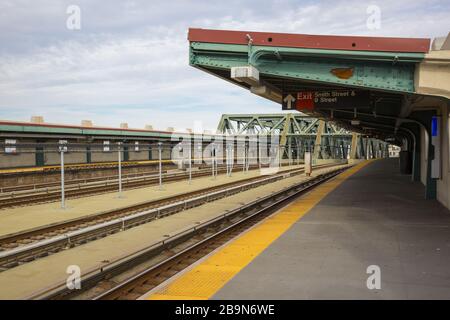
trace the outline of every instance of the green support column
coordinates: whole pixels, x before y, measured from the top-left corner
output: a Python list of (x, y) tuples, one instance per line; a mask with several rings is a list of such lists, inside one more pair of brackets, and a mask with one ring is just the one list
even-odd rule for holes
[(366, 137), (365, 140), (365, 159), (370, 159), (370, 139)]
[(328, 137), (330, 136), (323, 135), (321, 144), (325, 146), (325, 154), (326, 155), (322, 154), (322, 158), (326, 159), (333, 158), (336, 156), (335, 149), (335, 139)]
[(366, 151), (364, 141), (364, 139), (361, 134), (360, 136), (359, 143), (360, 149), (359, 147), (360, 153), (359, 155), (360, 159), (366, 159)]
[(342, 159), (346, 159), (347, 157), (346, 151), (347, 151), (344, 144), (344, 141), (341, 140), (340, 144), (341, 150), (340, 149), (341, 157)]
[(370, 139), (371, 156), (372, 159), (377, 158), (376, 152), (376, 148), (375, 150), (373, 139)]
[(418, 134), (417, 135), (417, 130), (415, 130), (414, 133), (416, 140), (416, 146), (414, 151), (413, 152), (413, 160), (412, 177), (412, 181), (416, 182), (420, 182), (421, 168), (421, 159), (420, 154), (421, 150), (420, 135), (420, 130)]
[(335, 151), (334, 140), (335, 139), (330, 139), (326, 137), (324, 137), (326, 146), (328, 146), (327, 149), (328, 149), (326, 154), (326, 158), (335, 158), (337, 156)]
[(405, 124), (403, 127), (404, 130), (409, 133), (409, 146), (408, 151), (411, 156), (411, 181), (415, 182), (416, 181), (420, 181), (420, 149), (421, 147), (420, 132), (419, 128), (417, 124), (411, 125), (413, 124)]
[(431, 178), (431, 161), (434, 155), (434, 148), (431, 141), (431, 118), (436, 115), (436, 111), (432, 110), (428, 111), (417, 111), (412, 113), (409, 117), (421, 122), (428, 134), (429, 139), (428, 140), (428, 146), (426, 172), (426, 186), (425, 195), (426, 199), (436, 199), (437, 193), (437, 183), (435, 178)]
[(432, 144), (431, 143), (431, 133), (432, 132), (428, 131), (429, 137), (430, 137), (428, 147), (428, 153), (427, 170), (427, 174), (426, 195), (426, 199), (436, 199), (437, 190), (436, 179), (432, 178), (431, 177), (431, 159), (433, 158), (434, 152), (434, 148)]

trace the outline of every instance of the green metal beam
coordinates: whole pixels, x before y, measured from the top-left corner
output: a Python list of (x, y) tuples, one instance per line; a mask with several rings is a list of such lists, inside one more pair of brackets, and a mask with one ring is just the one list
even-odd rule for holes
[[(251, 64), (258, 68), (261, 77), (270, 76), (282, 77), (288, 80), (299, 80), (333, 85), (357, 87), (367, 89), (378, 89), (399, 92), (414, 92), (414, 77), (415, 63), (423, 59), (424, 55), (415, 53), (402, 53), (349, 51), (305, 49), (276, 47), (253, 47), (249, 59), (248, 52), (248, 46), (242, 45), (213, 44), (209, 43), (191, 43), (190, 50), (190, 64), (210, 71), (219, 70), (227, 71), (233, 67)], [(335, 76), (331, 71), (339, 68), (352, 69), (353, 75), (347, 79), (341, 79)]]
[[(303, 153), (310, 145), (314, 145), (314, 158), (331, 158), (337, 155), (346, 158), (347, 154), (346, 149), (351, 148), (351, 159), (360, 158), (364, 153), (365, 146), (362, 145), (364, 142), (361, 136), (341, 128), (332, 123), (321, 120), (298, 113), (284, 113), (280, 114), (223, 114), (218, 125), (218, 131), (224, 133), (239, 134), (244, 136), (265, 135), (276, 134), (280, 136), (279, 144), (281, 148), (283, 156), (293, 156), (289, 150), (294, 150), (296, 158), (298, 156), (297, 152)], [(377, 140), (382, 146), (387, 143)]]

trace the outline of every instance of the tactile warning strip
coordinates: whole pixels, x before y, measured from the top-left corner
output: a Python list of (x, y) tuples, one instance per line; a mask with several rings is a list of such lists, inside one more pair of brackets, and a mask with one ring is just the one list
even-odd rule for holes
[(321, 185), (270, 217), (266, 219), (261, 223), (235, 239), (194, 267), (178, 277), (173, 281), (160, 288), (147, 298), (153, 300), (185, 300), (208, 299), (213, 295), (273, 242), (285, 232), (298, 220), (302, 217), (329, 193), (349, 177), (372, 161), (364, 161), (327, 182)]

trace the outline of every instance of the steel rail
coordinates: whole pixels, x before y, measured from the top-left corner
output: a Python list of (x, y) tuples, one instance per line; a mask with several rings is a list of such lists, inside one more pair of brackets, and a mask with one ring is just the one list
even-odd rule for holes
[[(180, 200), (187, 199), (204, 194), (209, 193), (215, 190), (220, 190), (224, 188), (243, 184), (244, 183), (262, 179), (261, 175), (241, 180), (229, 182), (211, 187), (196, 190), (153, 200), (146, 201), (131, 205), (99, 213), (92, 214), (82, 217), (51, 224), (28, 230), (2, 236), (0, 236), (0, 251), (10, 249), (13, 247), (20, 245), (19, 241), (26, 240), (26, 242), (31, 239), (44, 236), (48, 233), (52, 233), (60, 231), (74, 230), (75, 226), (82, 225), (86, 226), (95, 223), (99, 223), (103, 220), (107, 219), (108, 220), (120, 217), (159, 206), (172, 203)], [(298, 170), (302, 168), (292, 168), (294, 169), (284, 170), (283, 173), (287, 173)], [(316, 168), (322, 168), (327, 166), (316, 166)], [(13, 243), (19, 243), (16, 245)]]
[[(25, 184), (10, 186), (0, 187), (0, 198), (14, 197), (15, 196), (28, 193), (47, 192), (49, 187), (52, 190), (59, 191), (60, 181), (54, 181), (52, 182), (46, 182), (31, 184)], [(82, 185), (86, 185), (98, 183), (102, 184), (106, 182), (113, 181), (117, 183), (118, 178), (117, 175), (108, 175), (97, 177), (93, 177), (81, 179), (80, 178), (65, 181), (67, 186), (74, 185), (78, 188)], [(158, 170), (151, 170), (149, 171), (123, 174), (122, 176), (124, 181), (128, 180), (141, 179), (158, 175)], [(175, 171), (180, 170), (173, 164), (173, 168), (165, 170), (167, 171), (163, 174), (171, 174)], [(208, 170), (207, 166), (201, 165), (194, 171), (196, 172)], [(226, 167), (222, 165), (219, 168)], [(183, 173), (181, 170), (177, 173)]]
[[(239, 234), (263, 219), (275, 211), (274, 208), (278, 208), (290, 200), (326, 181), (327, 181), (344, 170), (338, 170), (330, 174), (326, 174), (307, 183), (301, 183), (293, 187), (289, 187), (273, 195), (267, 196), (257, 202), (272, 201), (267, 205), (260, 205), (262, 208), (251, 214), (198, 242), (150, 268), (141, 272), (110, 289), (94, 297), (93, 300), (117, 300), (127, 296), (129, 292), (134, 290), (148, 280), (154, 274), (162, 274), (167, 270), (183, 262), (183, 258), (187, 256), (192, 260), (192, 254), (199, 250), (203, 251), (208, 247), (210, 243), (214, 243), (217, 239), (226, 236), (226, 241), (222, 240), (218, 242), (220, 244), (230, 240), (235, 237), (236, 228)], [(200, 254), (197, 260), (199, 260), (218, 247), (213, 245), (209, 252)], [(178, 273), (187, 268), (187, 266), (176, 272)], [(169, 276), (165, 281), (173, 276)], [(154, 289), (158, 286), (154, 284)]]
[(18, 264), (28, 262), (55, 252), (94, 240), (110, 234), (125, 230), (141, 224), (185, 210), (241, 192), (302, 173), (305, 169), (293, 169), (266, 178), (256, 177), (244, 181), (236, 182), (234, 186), (224, 185), (216, 187), (219, 189), (205, 194), (195, 195), (194, 191), (191, 198), (160, 206), (156, 208), (135, 213), (122, 217), (99, 223), (73, 231), (65, 232), (56, 236), (12, 249), (0, 252), (0, 267), (4, 270), (17, 266)]
[[(59, 200), (61, 196), (59, 187), (52, 187), (30, 193), (13, 192), (7, 195), (8, 197), (0, 199), (0, 209), (33, 204), (40, 203), (50, 202)], [(100, 194), (109, 192), (116, 191), (118, 185), (118, 181), (107, 180), (98, 182), (90, 183), (84, 187), (80, 185), (68, 187), (66, 191), (66, 198), (75, 198)], [(158, 184), (158, 176), (137, 177), (139, 179), (126, 179), (123, 182), (123, 189), (131, 189)], [(177, 181), (185, 179), (189, 176), (189, 172), (181, 172), (179, 173), (163, 174), (163, 181), (168, 182)], [(203, 177), (210, 175), (209, 170), (201, 170), (193, 172), (193, 178)], [(226, 168), (221, 168), (218, 172), (225, 172)], [(234, 167), (233, 171), (238, 171), (238, 167)]]
[[(258, 217), (263, 217), (264, 213), (268, 214), (285, 203), (323, 182), (332, 178), (351, 166), (346, 166), (320, 175), (310, 180), (290, 186), (266, 196), (259, 198), (252, 202), (214, 218), (194, 227), (189, 228), (151, 245), (144, 249), (120, 258), (106, 265), (87, 271), (83, 276), (83, 289), (91, 288), (104, 279), (108, 279), (115, 275), (119, 274), (142, 262), (154, 257), (168, 248), (172, 248), (177, 245), (184, 242), (198, 234), (223, 223), (238, 215), (245, 215), (242, 219), (222, 229), (211, 236), (186, 248), (167, 259), (159, 263), (147, 270), (132, 277), (110, 290), (99, 295), (94, 299), (106, 299), (120, 291), (126, 291), (129, 286), (148, 274), (163, 266), (169, 264), (183, 255), (216, 238), (241, 226), (248, 221)], [(30, 295), (28, 299), (57, 299), (66, 298), (73, 294), (77, 294), (76, 290), (70, 290), (63, 283), (50, 286)]]

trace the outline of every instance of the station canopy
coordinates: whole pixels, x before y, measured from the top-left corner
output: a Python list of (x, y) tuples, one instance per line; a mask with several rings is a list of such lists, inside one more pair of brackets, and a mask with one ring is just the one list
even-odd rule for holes
[(311, 35), (198, 29), (190, 28), (188, 35), (190, 46), (190, 65), (200, 69), (280, 104), (280, 109), (301, 111), (312, 116), (334, 121), (344, 128), (376, 138), (400, 141), (398, 136), (399, 128), (404, 124), (398, 120), (410, 116), (412, 103), (418, 99), (415, 87), (416, 67), (424, 58), (430, 47), (430, 39)]

